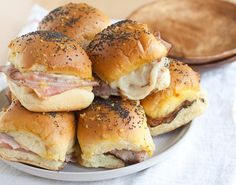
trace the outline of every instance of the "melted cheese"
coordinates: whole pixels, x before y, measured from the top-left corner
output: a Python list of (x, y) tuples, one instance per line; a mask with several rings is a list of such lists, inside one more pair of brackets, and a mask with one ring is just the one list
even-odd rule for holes
[(165, 56), (164, 59), (163, 57), (159, 63), (155, 61), (151, 63), (145, 65), (132, 72), (127, 75), (120, 78), (119, 80), (111, 82), (110, 85), (113, 89), (119, 89), (122, 95), (123, 95), (132, 100), (139, 100), (144, 98), (148, 95), (154, 90), (162, 90), (168, 87), (170, 83), (170, 74), (169, 69), (165, 66), (167, 66), (169, 62), (167, 58)]
[[(178, 96), (173, 95), (173, 96), (166, 98), (159, 102), (159, 104), (151, 111), (152, 112), (148, 111), (145, 113), (152, 118), (158, 118), (163, 117), (174, 111), (178, 106), (186, 100), (191, 101), (193, 101), (197, 99), (202, 96), (200, 91), (188, 90), (183, 90), (182, 92), (178, 94)], [(144, 108), (145, 110), (145, 105)]]

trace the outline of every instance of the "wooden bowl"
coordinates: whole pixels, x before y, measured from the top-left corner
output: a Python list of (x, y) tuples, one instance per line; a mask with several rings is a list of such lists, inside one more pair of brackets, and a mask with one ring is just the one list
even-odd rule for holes
[(168, 56), (182, 60), (190, 64), (202, 64), (222, 60), (230, 57), (236, 54), (236, 4), (229, 2), (218, 0), (158, 0), (141, 7), (129, 15), (127, 18), (148, 24), (150, 30), (155, 33), (160, 32), (162, 38), (172, 44), (172, 48)]

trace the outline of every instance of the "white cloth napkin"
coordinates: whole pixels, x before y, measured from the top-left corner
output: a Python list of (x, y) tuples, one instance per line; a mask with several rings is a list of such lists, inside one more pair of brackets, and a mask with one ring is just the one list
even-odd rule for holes
[[(46, 184), (55, 185), (66, 184), (109, 185), (156, 185), (236, 185), (236, 96), (236, 63), (231, 64), (218, 66), (214, 68), (202, 69), (201, 81), (203, 88), (207, 91), (209, 102), (209, 106), (203, 115), (194, 121), (193, 128), (187, 139), (176, 149), (168, 159), (157, 165), (141, 172), (131, 175), (111, 180), (86, 183), (74, 183), (54, 181), (32, 176), (14, 169), (0, 161), (0, 184), (9, 185), (39, 185)], [(29, 17), (29, 25), (24, 28), (20, 34), (22, 34), (36, 29), (38, 21), (48, 12), (38, 6), (34, 6)], [(0, 87), (2, 88), (6, 85), (0, 75)]]

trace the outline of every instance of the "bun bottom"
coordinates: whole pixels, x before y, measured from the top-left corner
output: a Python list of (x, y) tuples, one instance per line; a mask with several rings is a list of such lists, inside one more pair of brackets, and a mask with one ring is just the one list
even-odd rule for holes
[(11, 161), (24, 163), (39, 167), (51, 170), (56, 170), (54, 171), (61, 170), (65, 165), (65, 163), (60, 161), (56, 161), (48, 160), (44, 159), (37, 155), (32, 153), (28, 153), (15, 150), (4, 148), (0, 148), (0, 158), (4, 159), (5, 160)]
[(179, 112), (173, 121), (169, 123), (163, 123), (155, 127), (149, 127), (150, 131), (152, 136), (155, 136), (169, 132), (178, 128), (188, 123), (192, 120), (198, 116), (202, 114), (205, 109), (207, 105), (206, 100), (203, 98), (199, 98), (190, 106), (179, 111)]
[(79, 88), (69, 90), (57, 95), (52, 96), (45, 99), (42, 99), (37, 96), (32, 90), (26, 87), (21, 87), (17, 86), (14, 82), (9, 81), (9, 87), (14, 96), (16, 97), (25, 108), (31, 111), (38, 112), (44, 112), (65, 111), (71, 111), (80, 110), (85, 108), (89, 106), (92, 102), (94, 98), (94, 94), (90, 91), (92, 91), (92, 87), (88, 87), (83, 89)]
[(108, 168), (110, 169), (124, 167), (125, 165), (125, 163), (121, 160), (112, 155), (106, 154), (99, 154), (97, 155), (91, 156), (91, 157), (86, 159), (82, 157), (84, 156), (82, 154), (82, 156), (79, 160), (80, 165), (87, 167), (100, 168), (98, 167)]
[(75, 160), (82, 166), (92, 168), (97, 168), (101, 167), (111, 169), (123, 167), (125, 166), (125, 163), (121, 160), (112, 155), (106, 154), (99, 154), (87, 157), (81, 153), (81, 149), (78, 143), (76, 143), (74, 147), (77, 159)]

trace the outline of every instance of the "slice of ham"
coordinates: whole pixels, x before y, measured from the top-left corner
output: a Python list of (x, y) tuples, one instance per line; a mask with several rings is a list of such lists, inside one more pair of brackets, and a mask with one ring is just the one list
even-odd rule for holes
[(7, 146), (11, 148), (12, 149), (17, 149), (21, 148), (19, 144), (14, 140), (14, 138), (4, 133), (0, 133), (0, 146)]
[(8, 66), (0, 66), (0, 72), (4, 72), (10, 80), (19, 86), (25, 86), (34, 90), (38, 97), (43, 98), (48, 97), (59, 94), (72, 89), (81, 87), (94, 86), (98, 85), (98, 82), (86, 80), (81, 80), (80, 78), (71, 76), (66, 76), (49, 74), (42, 72), (32, 72), (24, 73), (24, 74), (19, 71), (11, 65), (6, 65)]
[(169, 54), (169, 52), (172, 47), (171, 43), (168, 42), (162, 39), (161, 36), (160, 32), (158, 32), (154, 33), (154, 34), (158, 41), (159, 39), (161, 42), (166, 48), (168, 52)]
[(0, 148), (4, 148), (11, 149), (13, 148), (9, 145), (5, 143), (1, 143), (0, 141)]
[[(32, 154), (37, 155), (39, 155), (35, 153), (26, 148), (21, 146), (20, 144), (16, 142), (14, 138), (6, 133), (0, 132), (0, 148), (5, 148), (7, 149), (19, 151)], [(69, 153), (71, 154), (67, 154), (66, 157), (65, 162), (70, 162), (74, 163), (76, 162), (74, 153)]]
[(0, 133), (0, 146), (1, 148), (5, 148), (9, 149), (16, 150), (29, 153), (33, 153), (31, 151), (25, 148), (20, 146), (14, 139), (13, 137), (8, 135), (9, 134), (4, 133)]

